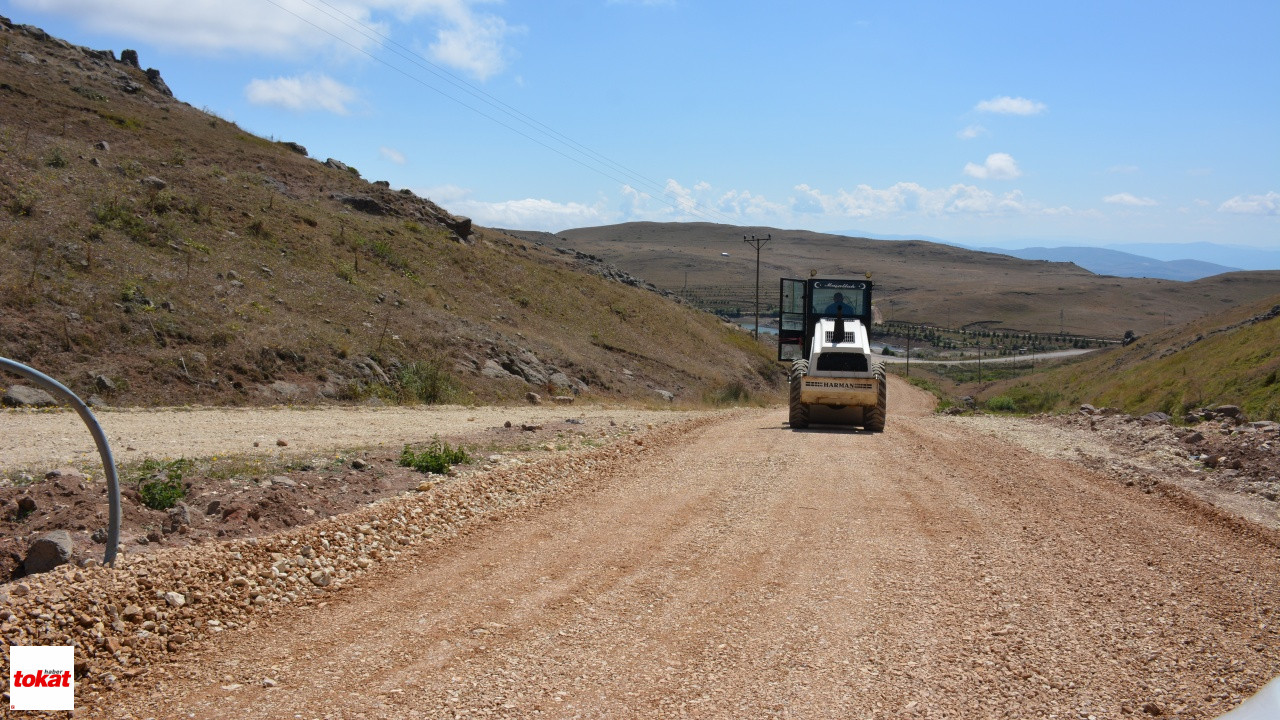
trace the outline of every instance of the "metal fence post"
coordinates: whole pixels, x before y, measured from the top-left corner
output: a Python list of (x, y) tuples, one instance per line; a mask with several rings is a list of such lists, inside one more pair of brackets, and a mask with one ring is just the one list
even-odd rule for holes
[(118, 550), (121, 518), (121, 497), (118, 476), (107, 438), (93, 413), (79, 397), (58, 381), (32, 368), (4, 357), (0, 357), (0, 368), (28, 379), (42, 386), (73, 408), (88, 428), (97, 447), (103, 466), (108, 486), (109, 502), (109, 522), (104, 561), (104, 565), (113, 565)]

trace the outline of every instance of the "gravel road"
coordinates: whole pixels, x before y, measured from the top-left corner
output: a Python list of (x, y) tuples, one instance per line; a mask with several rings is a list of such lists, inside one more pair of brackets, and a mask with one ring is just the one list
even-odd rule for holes
[(1280, 554), (1274, 534), (1249, 528), (1175, 495), (1149, 494), (1073, 463), (994, 436), (982, 425), (928, 415), (928, 398), (895, 380), (884, 434), (786, 430), (781, 410), (745, 410), (657, 430), (624, 462), (594, 464), (579, 481), (540, 502), (468, 525), (453, 540), (419, 543), (315, 603), (294, 605), (170, 655), (168, 661), (85, 703), (78, 717), (395, 718), (485, 717), (616, 718), (1032, 718), (1217, 717), (1280, 672)]

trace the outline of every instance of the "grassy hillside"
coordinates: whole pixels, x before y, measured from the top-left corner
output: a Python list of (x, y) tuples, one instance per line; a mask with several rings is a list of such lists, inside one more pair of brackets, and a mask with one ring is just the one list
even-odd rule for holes
[(692, 295), (717, 288), (735, 293), (745, 305), (755, 283), (755, 250), (743, 242), (743, 236), (773, 237), (761, 252), (762, 301), (776, 303), (778, 277), (807, 277), (812, 269), (824, 276), (860, 275), (872, 271), (876, 285), (876, 302), (884, 319), (958, 327), (980, 324), (990, 329), (1119, 337), (1129, 330), (1144, 334), (1264, 298), (1280, 287), (1280, 272), (1236, 272), (1190, 282), (1098, 276), (1070, 263), (1026, 260), (923, 241), (882, 241), (803, 231), (697, 223), (632, 223), (570, 230), (558, 233), (561, 244), (597, 255), (664, 288)]
[(585, 272), (582, 260), (459, 219), (427, 200), (366, 179), (339, 161), (319, 162), (298, 145), (259, 137), (170, 97), (158, 74), (117, 59), (113, 53), (79, 47), (0, 21), (0, 353), (59, 377), (75, 390), (121, 404), (304, 402), (320, 399), (497, 401), (522, 398), (525, 392), (582, 393), (594, 398), (654, 400), (662, 389), (687, 402), (773, 389), (782, 377), (768, 351), (718, 320), (641, 289)]
[(997, 383), (982, 390), (984, 399), (1006, 398), (1012, 406), (1027, 410), (1050, 409), (1067, 410), (1084, 403), (1120, 408), (1131, 413), (1165, 412), (1177, 417), (1188, 410), (1221, 404), (1240, 405), (1252, 420), (1280, 420), (1280, 294), (1265, 300), (1145, 336), (1131, 345), (1097, 352), (1083, 360), (1036, 375)]

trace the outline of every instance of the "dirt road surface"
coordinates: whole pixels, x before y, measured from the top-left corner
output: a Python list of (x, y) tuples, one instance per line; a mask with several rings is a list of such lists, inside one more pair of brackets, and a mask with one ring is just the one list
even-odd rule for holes
[[(96, 413), (119, 463), (148, 458), (202, 457), (231, 454), (251, 456), (297, 456), (353, 447), (400, 447), (409, 442), (424, 442), (434, 436), (463, 436), (507, 422), (542, 423), (576, 416), (618, 417), (632, 424), (662, 423), (678, 420), (692, 413), (607, 409), (579, 406), (543, 405), (514, 408), (441, 406), (431, 407), (209, 408), (185, 410), (106, 409)], [(0, 468), (90, 464), (99, 462), (97, 452), (83, 422), (73, 412), (38, 412), (0, 413)]]
[(779, 410), (750, 410), (695, 424), (688, 432), (541, 504), (482, 523), (449, 542), (425, 544), (332, 594), (324, 604), (286, 609), (251, 628), (218, 634), (197, 651), (182, 653), (77, 713), (77, 717), (314, 718), (785, 718), (1212, 718), (1230, 709), (1280, 671), (1280, 554), (1273, 535), (1230, 521), (1186, 498), (1150, 493), (985, 433), (981, 428), (928, 415), (928, 398), (895, 381), (889, 423), (884, 434), (787, 430)]

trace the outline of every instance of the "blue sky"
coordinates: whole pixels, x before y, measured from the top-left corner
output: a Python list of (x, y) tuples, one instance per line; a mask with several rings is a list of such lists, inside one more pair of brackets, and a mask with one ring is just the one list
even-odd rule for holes
[(692, 220), (824, 231), (926, 236), (990, 246), (1214, 242), (1280, 250), (1280, 2), (781, 2), (660, 0), (0, 0), (0, 13), (83, 46), (139, 52), (142, 67), (157, 67), (177, 97), (265, 137), (300, 142), (319, 160), (336, 157), (366, 176), (412, 190), (484, 225), (549, 231), (635, 220)]

